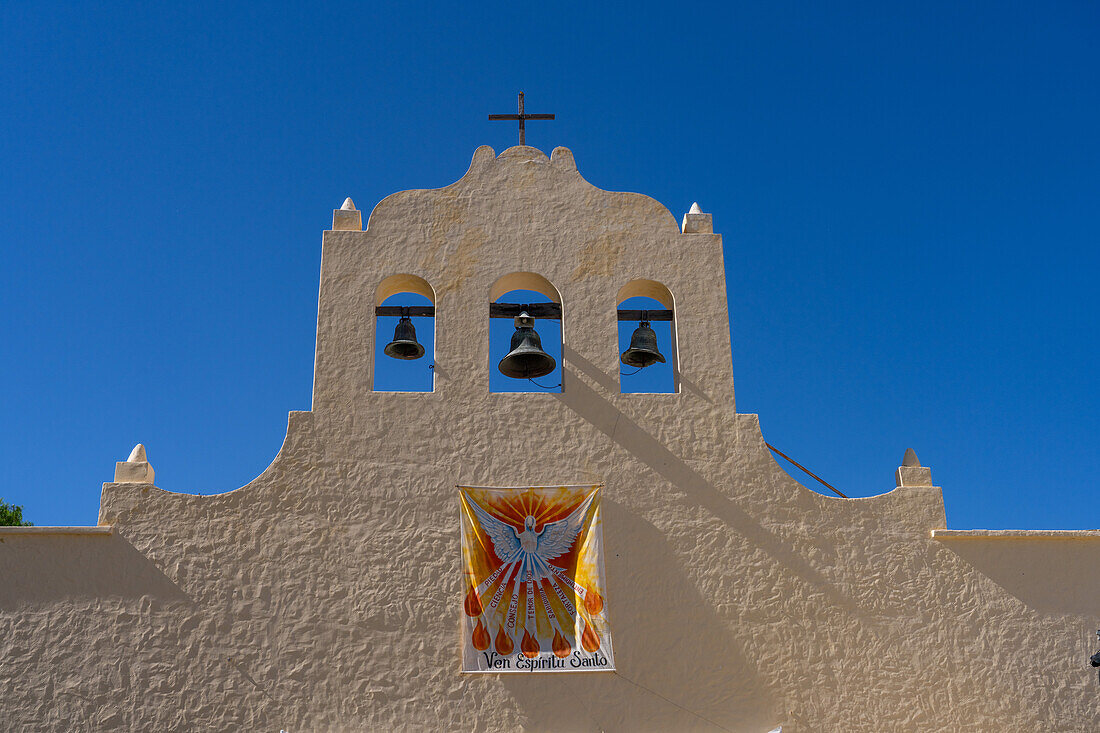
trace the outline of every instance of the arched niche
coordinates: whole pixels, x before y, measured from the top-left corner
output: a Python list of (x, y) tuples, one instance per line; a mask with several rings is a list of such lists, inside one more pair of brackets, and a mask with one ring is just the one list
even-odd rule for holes
[[(620, 393), (628, 394), (679, 393), (679, 378), (675, 300), (670, 290), (663, 283), (648, 279), (635, 279), (623, 285), (616, 295), (617, 308), (627, 310), (652, 311), (672, 311), (671, 321), (651, 319), (650, 326), (656, 334), (658, 347), (665, 360), (640, 369), (619, 362)], [(628, 348), (634, 331), (640, 325), (637, 320), (618, 322), (617, 331), (620, 354)]]
[[(555, 370), (534, 380), (508, 378), (499, 372), (499, 362), (510, 350), (511, 337), (515, 333), (514, 320), (509, 317), (490, 317), (489, 330), (489, 390), (494, 393), (526, 393), (561, 392), (562, 386), (563, 322), (561, 318), (536, 317), (534, 328), (541, 341), (543, 350), (552, 356), (557, 364)], [(561, 311), (562, 297), (557, 288), (545, 276), (530, 272), (513, 272), (498, 278), (489, 289), (489, 304), (557, 304)]]
[(424, 279), (418, 276), (409, 274), (396, 274), (388, 277), (381, 281), (377, 287), (375, 301), (376, 305), (382, 305), (384, 301), (396, 294), (409, 293), (420, 295), (428, 299), (432, 305), (436, 305), (436, 298), (434, 288)]
[[(424, 348), (423, 356), (413, 360), (396, 359), (384, 353), (385, 348), (393, 338), (401, 315), (380, 315), (375, 312), (375, 329), (373, 389), (379, 392), (433, 392), (435, 384), (434, 374), (435, 350), (435, 316), (417, 315), (414, 309), (410, 314), (416, 334), (416, 339)], [(434, 288), (423, 278), (416, 275), (402, 273), (386, 277), (376, 286), (375, 307), (401, 307), (422, 308), (436, 306), (436, 296)]]
[(490, 302), (496, 302), (504, 295), (512, 291), (519, 290), (533, 291), (542, 294), (551, 302), (561, 304), (562, 300), (557, 288), (546, 278), (536, 273), (526, 272), (515, 272), (501, 277), (495, 282), (490, 290)]
[(674, 310), (674, 301), (671, 291), (661, 283), (647, 279), (635, 279), (622, 286), (618, 292), (616, 302), (620, 304), (632, 297), (646, 297), (658, 301), (665, 309)]

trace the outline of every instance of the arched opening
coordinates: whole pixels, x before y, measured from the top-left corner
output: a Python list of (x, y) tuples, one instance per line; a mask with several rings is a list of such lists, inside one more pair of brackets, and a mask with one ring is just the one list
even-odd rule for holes
[(435, 335), (435, 291), (427, 281), (415, 275), (400, 274), (387, 277), (377, 286), (375, 299), (374, 392), (434, 392)]
[(620, 393), (675, 393), (679, 391), (674, 299), (667, 287), (653, 280), (638, 279), (629, 282), (620, 289), (617, 295), (619, 317), (618, 324), (618, 339), (620, 356)]
[[(490, 289), (489, 360), (489, 387), (491, 392), (562, 392), (562, 351), (563, 339), (561, 297), (556, 287), (540, 274), (527, 272), (519, 272), (506, 275), (497, 280)], [(523, 326), (533, 328), (536, 341), (531, 341), (530, 334), (518, 332), (516, 318), (522, 310), (534, 318)], [(553, 362), (553, 368), (544, 373), (527, 371), (528, 367), (549, 366), (549, 362), (537, 356), (531, 356), (535, 342)], [(522, 342), (527, 356), (521, 359), (521, 354), (513, 351), (513, 340)], [(512, 375), (502, 373), (502, 367)]]

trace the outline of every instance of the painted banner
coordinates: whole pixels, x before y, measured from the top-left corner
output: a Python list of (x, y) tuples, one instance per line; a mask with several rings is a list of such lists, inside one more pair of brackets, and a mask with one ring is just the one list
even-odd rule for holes
[(544, 487), (496, 488), (459, 486), (465, 600), (463, 606), (462, 672), (573, 672), (612, 671), (615, 665), (605, 603), (604, 571), (600, 506), (601, 485)]

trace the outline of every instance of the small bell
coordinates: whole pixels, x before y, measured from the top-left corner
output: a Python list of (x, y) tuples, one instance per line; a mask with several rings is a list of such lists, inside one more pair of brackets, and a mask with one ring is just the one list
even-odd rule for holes
[(533, 328), (534, 320), (527, 312), (522, 312), (514, 321), (516, 330), (512, 335), (510, 345), (511, 350), (498, 364), (499, 371), (507, 377), (519, 379), (526, 379), (544, 376), (552, 372), (556, 367), (556, 360), (542, 349), (540, 338)]
[(658, 350), (656, 333), (652, 329), (648, 320), (641, 320), (638, 327), (633, 332), (629, 348), (621, 354), (621, 363), (637, 368), (643, 368), (658, 362), (665, 363), (665, 358)]
[(415, 329), (409, 316), (405, 313), (396, 325), (393, 339), (384, 349), (384, 354), (393, 358), (405, 360), (413, 360), (422, 357), (426, 350), (416, 339)]

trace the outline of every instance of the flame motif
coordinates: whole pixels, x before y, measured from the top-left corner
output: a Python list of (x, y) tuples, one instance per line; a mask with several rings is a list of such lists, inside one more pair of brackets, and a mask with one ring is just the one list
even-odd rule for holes
[(600, 649), (601, 643), (598, 636), (591, 627), (586, 619), (581, 641), (583, 649), (589, 653), (593, 653)]
[(536, 658), (540, 651), (540, 647), (536, 639), (531, 636), (525, 628), (520, 647), (525, 657), (532, 659)]
[(514, 644), (513, 642), (504, 631), (503, 627), (499, 628), (499, 629), (495, 639), (495, 648), (498, 654), (505, 656), (510, 655), (514, 648)]
[[(518, 670), (547, 658), (568, 669), (566, 661), (581, 654), (589, 664), (612, 667), (611, 633), (605, 616), (608, 600), (602, 596), (602, 556), (599, 515), (599, 485), (497, 489), (481, 487), (461, 487), (463, 571), (455, 584), (465, 588), (462, 616), (475, 622), (462, 621), (464, 670), (482, 671), (507, 657), (529, 661), (509, 664)], [(608, 649), (602, 648), (606, 632)]]
[(471, 586), (464, 602), (464, 609), (466, 614), (471, 617), (477, 617), (481, 615), (483, 611), (483, 607), (475, 588)]
[(479, 618), (472, 635), (472, 643), (475, 648), (481, 651), (488, 649), (491, 641), (490, 636), (481, 619)]
[(584, 605), (589, 614), (594, 616), (600, 614), (604, 606), (604, 602), (601, 596), (594, 590), (590, 589), (586, 589), (586, 594), (584, 600)]
[(572, 649), (568, 641), (561, 635), (560, 631), (555, 631), (555, 633), (552, 644), (553, 653), (559, 658), (563, 659), (571, 653)]

